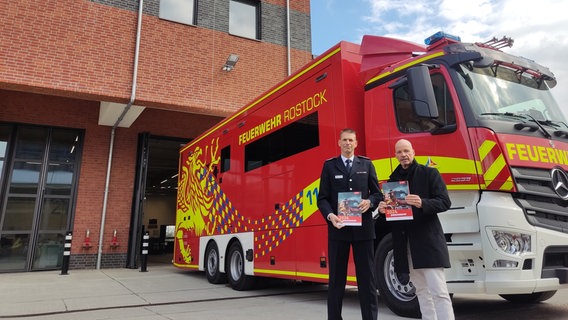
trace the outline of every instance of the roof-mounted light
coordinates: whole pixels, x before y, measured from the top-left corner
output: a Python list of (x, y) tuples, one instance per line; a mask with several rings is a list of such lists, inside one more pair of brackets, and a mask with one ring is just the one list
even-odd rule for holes
[(446, 39), (461, 42), (461, 38), (458, 36), (451, 35), (446, 33), (442, 31), (440, 31), (425, 39), (424, 41), (426, 45), (431, 45), (441, 40)]

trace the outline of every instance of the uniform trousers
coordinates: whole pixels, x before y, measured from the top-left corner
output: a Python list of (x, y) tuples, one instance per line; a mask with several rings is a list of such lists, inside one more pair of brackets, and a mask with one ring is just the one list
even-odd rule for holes
[(373, 263), (374, 249), (373, 240), (353, 241), (345, 241), (329, 239), (328, 243), (329, 265), (329, 273), (328, 296), (327, 306), (328, 312), (328, 320), (341, 320), (342, 305), (345, 289), (347, 276), (350, 247), (353, 249), (353, 256), (355, 264), (358, 292), (361, 310), (361, 315), (363, 320), (376, 320), (378, 317), (378, 299), (373, 268)]
[(448, 291), (444, 272), (444, 268), (432, 268), (414, 269), (410, 252), (410, 248), (408, 248), (408, 258), (410, 271), (409, 276), (416, 290), (416, 294), (419, 302), (422, 319), (427, 320), (455, 320), (451, 298)]

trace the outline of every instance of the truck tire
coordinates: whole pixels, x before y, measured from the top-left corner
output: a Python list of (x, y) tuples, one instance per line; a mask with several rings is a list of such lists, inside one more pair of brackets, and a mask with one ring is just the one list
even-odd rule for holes
[(219, 268), (220, 262), (220, 257), (218, 247), (215, 242), (210, 242), (207, 246), (205, 254), (205, 270), (208, 282), (213, 284), (217, 284), (226, 283), (227, 279), (226, 274), (220, 272)]
[(523, 303), (521, 304), (530, 303), (536, 303), (544, 301), (549, 299), (556, 294), (556, 290), (552, 291), (538, 292), (527, 294), (503, 294), (499, 296), (510, 302), (517, 303)]
[(418, 300), (415, 294), (415, 289), (411, 282), (405, 285), (402, 284), (394, 271), (393, 246), (392, 235), (388, 233), (380, 242), (375, 251), (374, 264), (375, 275), (380, 297), (392, 312), (400, 316), (412, 318), (421, 318), (421, 314), (419, 306)]
[(248, 290), (253, 287), (256, 279), (252, 276), (245, 275), (244, 267), (245, 263), (245, 260), (242, 248), (238, 240), (230, 245), (226, 261), (227, 265), (226, 266), (228, 281), (231, 286), (234, 290), (241, 291)]

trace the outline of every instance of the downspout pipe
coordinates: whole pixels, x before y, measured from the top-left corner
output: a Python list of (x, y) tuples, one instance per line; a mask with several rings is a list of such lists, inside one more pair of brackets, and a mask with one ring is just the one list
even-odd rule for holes
[(134, 103), (136, 95), (138, 66), (139, 56), (143, 10), (144, 5), (143, 0), (139, 0), (139, 5), (136, 39), (134, 62), (132, 81), (132, 86), (130, 98), (127, 104), (111, 129), (111, 133), (109, 151), (107, 166), (105, 186), (100, 228), (97, 259), (96, 266), (97, 270), (101, 268), (104, 232), (108, 202), (109, 189), (111, 173), (114, 144), (116, 129)]
[(290, 28), (291, 30), (290, 23), (290, 0), (286, 0), (286, 7), (287, 27), (286, 25), (287, 31), (287, 69), (288, 67), (287, 72), (288, 76), (291, 75), (291, 41)]

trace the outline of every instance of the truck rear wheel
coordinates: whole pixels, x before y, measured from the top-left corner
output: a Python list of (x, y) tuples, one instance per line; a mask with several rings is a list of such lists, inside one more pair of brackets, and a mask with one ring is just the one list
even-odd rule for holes
[(242, 247), (238, 241), (237, 241), (230, 245), (227, 257), (227, 265), (225, 270), (227, 271), (228, 281), (232, 288), (239, 291), (242, 291), (250, 289), (254, 286), (255, 278), (252, 276), (245, 275), (244, 267), (245, 265), (245, 260), (243, 252)]
[(415, 294), (415, 289), (412, 283), (402, 284), (395, 273), (394, 268), (393, 248), (392, 235), (388, 234), (380, 242), (375, 251), (374, 266), (376, 280), (379, 291), (380, 297), (385, 303), (391, 311), (400, 316), (414, 318), (421, 318), (421, 314), (419, 306), (418, 300)]
[(546, 291), (544, 292), (538, 292), (527, 294), (503, 294), (499, 296), (510, 302), (517, 303), (536, 303), (544, 301), (550, 299), (557, 291)]
[(227, 279), (226, 274), (220, 272), (219, 268), (220, 262), (220, 257), (218, 247), (215, 242), (212, 242), (207, 245), (205, 256), (205, 270), (208, 282), (213, 284), (217, 284), (226, 283)]

